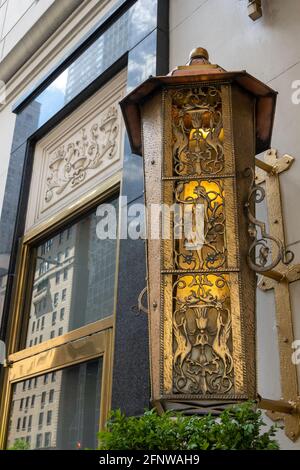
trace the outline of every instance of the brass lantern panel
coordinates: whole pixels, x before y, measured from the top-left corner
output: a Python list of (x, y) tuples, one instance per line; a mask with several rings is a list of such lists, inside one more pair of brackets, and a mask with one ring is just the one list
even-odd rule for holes
[(187, 177), (220, 175), (232, 172), (232, 159), (225, 156), (224, 138), (223, 109), (223, 104), (222, 87), (211, 84), (205, 85), (181, 88), (170, 89), (165, 97), (166, 102), (166, 112), (173, 117), (169, 122), (171, 126), (168, 133), (171, 134), (172, 150), (172, 166), (165, 159), (164, 176), (168, 177), (172, 176)]
[(233, 273), (203, 274), (188, 273), (180, 275), (165, 275), (163, 283), (164, 291), (163, 305), (164, 319), (162, 335), (164, 339), (164, 355), (162, 392), (165, 397), (171, 399), (179, 395), (183, 398), (188, 398), (192, 396), (225, 400), (238, 399), (245, 399), (247, 395), (247, 382), (251, 383), (252, 377), (246, 376), (244, 367), (246, 359), (243, 353), (245, 346), (244, 327), (240, 313), (239, 284), (239, 274)]

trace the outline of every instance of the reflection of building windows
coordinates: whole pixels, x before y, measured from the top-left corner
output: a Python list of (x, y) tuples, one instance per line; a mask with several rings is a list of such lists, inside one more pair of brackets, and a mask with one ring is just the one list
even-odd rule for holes
[(53, 339), (55, 336), (55, 330), (52, 330), (50, 333), (50, 339)]
[(38, 383), (38, 379), (36, 376), (34, 379), (34, 388), (36, 388)]
[(54, 240), (50, 239), (46, 241), (45, 246), (45, 251), (48, 252), (50, 251), (52, 247), (53, 241)]
[(49, 447), (51, 447), (51, 432), (46, 432), (45, 435), (45, 442), (44, 444), (46, 448)]
[(58, 336), (61, 336), (63, 333), (63, 327), (60, 327), (58, 331)]
[(70, 226), (67, 230), (67, 239), (68, 241), (71, 235), (72, 229)]
[(59, 235), (59, 243), (60, 245), (63, 241), (64, 232), (61, 232)]
[(57, 313), (55, 310), (52, 314), (52, 325), (55, 325), (56, 321)]
[(37, 336), (34, 340), (34, 345), (37, 345), (37, 340), (38, 340)]
[(68, 259), (70, 255), (70, 249), (67, 247), (65, 251), (65, 259)]
[(41, 448), (42, 444), (42, 436), (43, 438), (42, 434), (37, 434), (36, 439), (36, 447), (37, 449)]
[(41, 319), (41, 330), (45, 329), (44, 328), (45, 322), (45, 318), (44, 315)]
[(46, 384), (48, 383), (48, 374), (45, 374), (44, 377), (43, 383)]
[(31, 400), (31, 407), (34, 407), (35, 401), (35, 395), (32, 395)]
[(16, 426), (17, 431), (20, 431), (21, 422), (21, 418), (18, 418), (17, 423), (17, 428)]
[(56, 372), (53, 372), (51, 377), (51, 381), (54, 382), (56, 381)]
[(35, 330), (35, 322), (34, 320), (32, 324), (32, 328), (31, 332), (33, 333)]
[(26, 389), (26, 381), (24, 381), (22, 388), (23, 391), (27, 390)]
[(28, 409), (29, 405), (30, 397), (28, 397), (30, 396), (26, 397), (25, 404), (25, 409)]
[(63, 272), (63, 277), (64, 281), (67, 281), (68, 277), (68, 268), (65, 268)]
[(39, 339), (39, 343), (41, 343), (43, 340), (43, 335), (40, 335)]
[(32, 386), (32, 381), (30, 378), (28, 381), (28, 390), (30, 390)]
[(61, 262), (62, 254), (61, 252), (58, 252), (56, 258), (57, 262), (60, 263)]
[(56, 284), (59, 284), (60, 280), (60, 272), (58, 272), (60, 271), (56, 272), (55, 278)]
[(33, 343), (33, 340), (30, 340), (29, 347), (32, 347)]
[(31, 414), (28, 418), (28, 422), (27, 431), (29, 432), (31, 431), (32, 423), (32, 416)]
[(23, 408), (24, 399), (22, 398), (20, 401), (20, 405), (19, 409), (22, 410)]
[(65, 301), (66, 299), (66, 291), (67, 293), (66, 289), (63, 289), (62, 292), (62, 301)]
[(37, 324), (36, 331), (39, 331), (40, 321), (40, 319), (38, 319)]
[(26, 429), (26, 423), (27, 419), (26, 415), (23, 419), (22, 424), (22, 431), (25, 431)]

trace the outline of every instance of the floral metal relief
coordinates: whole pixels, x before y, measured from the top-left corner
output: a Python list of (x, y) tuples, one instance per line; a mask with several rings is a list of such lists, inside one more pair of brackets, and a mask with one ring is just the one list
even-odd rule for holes
[(86, 179), (89, 170), (99, 169), (105, 160), (111, 160), (115, 157), (117, 150), (117, 138), (119, 131), (117, 107), (111, 106), (100, 123), (95, 122), (87, 132), (86, 128), (81, 128), (81, 138), (63, 145), (57, 149), (51, 157), (49, 167), (49, 172), (47, 176), (47, 188), (45, 196), (46, 203), (50, 202), (55, 194), (59, 195), (69, 188), (82, 184)]
[(175, 393), (209, 395), (224, 394), (232, 390), (234, 375), (232, 349), (230, 303), (228, 275), (201, 274), (188, 274), (177, 277), (173, 285), (173, 296), (175, 308), (173, 316), (173, 383)]
[(205, 175), (207, 174), (216, 175), (223, 171), (224, 167), (223, 130), (221, 99), (221, 90), (213, 86), (204, 86), (192, 88), (185, 90), (177, 90), (173, 92), (172, 100), (173, 136), (173, 145), (174, 175), (185, 176)]
[[(191, 181), (187, 182), (178, 182), (175, 188), (175, 201), (180, 204), (184, 212), (187, 208), (191, 210), (194, 220), (195, 225), (201, 222), (196, 215), (196, 209), (199, 205), (203, 205), (203, 239), (198, 249), (187, 249), (188, 245), (186, 237), (182, 240), (174, 240), (174, 259), (176, 269), (197, 270), (215, 269), (227, 267), (227, 255), (225, 237), (225, 206), (223, 180), (205, 181)], [(179, 218), (179, 224), (183, 225), (184, 217)], [(195, 232), (197, 227), (193, 227)]]

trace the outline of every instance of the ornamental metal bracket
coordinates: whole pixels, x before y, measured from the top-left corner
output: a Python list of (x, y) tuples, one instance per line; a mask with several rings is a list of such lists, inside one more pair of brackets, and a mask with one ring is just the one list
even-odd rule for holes
[[(296, 365), (292, 361), (294, 335), (293, 330), (293, 317), (290, 298), (289, 284), (300, 279), (300, 264), (290, 264), (294, 256), (285, 247), (284, 225), (281, 199), (280, 180), (279, 176), (281, 172), (288, 170), (294, 162), (294, 158), (289, 155), (284, 155), (279, 159), (276, 149), (269, 149), (264, 156), (264, 160), (256, 159), (256, 176), (252, 186), (252, 194), (258, 194), (253, 188), (261, 188), (266, 199), (269, 223), (268, 237), (272, 248), (267, 257), (267, 261), (261, 270), (257, 270), (261, 275), (258, 282), (258, 287), (264, 291), (274, 289), (279, 351), (281, 386), (281, 392), (282, 396), (280, 400), (260, 399), (258, 406), (267, 411), (268, 417), (275, 421), (284, 420), (285, 433), (293, 442), (300, 436), (300, 400), (298, 386)], [(259, 185), (265, 184), (265, 189)], [(271, 256), (271, 263), (267, 262)], [(280, 256), (278, 260), (278, 248)], [(262, 193), (259, 189), (260, 198)]]
[(254, 21), (255, 21), (261, 17), (262, 17), (262, 11), (261, 0), (248, 0), (248, 16)]

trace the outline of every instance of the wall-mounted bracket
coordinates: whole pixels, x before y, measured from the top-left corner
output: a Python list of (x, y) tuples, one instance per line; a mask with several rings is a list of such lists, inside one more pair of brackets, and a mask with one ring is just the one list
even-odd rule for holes
[[(300, 264), (285, 265), (281, 259), (272, 269), (262, 272), (257, 286), (264, 291), (274, 289), (277, 328), (280, 366), (281, 388), (282, 400), (276, 400), (261, 399), (258, 404), (262, 408), (268, 410), (267, 415), (274, 420), (284, 420), (285, 433), (293, 442), (300, 436), (300, 400), (298, 388), (297, 371), (296, 366), (292, 361), (294, 335), (293, 330), (293, 318), (290, 298), (289, 283), (300, 279)], [(269, 223), (269, 236), (278, 240), (285, 248), (285, 239), (279, 174), (290, 168), (295, 159), (289, 155), (285, 155), (279, 158), (275, 149), (269, 149), (264, 156), (264, 161), (256, 159), (257, 167), (255, 181), (256, 185), (265, 183), (265, 190)], [(273, 262), (276, 254), (272, 253)]]

